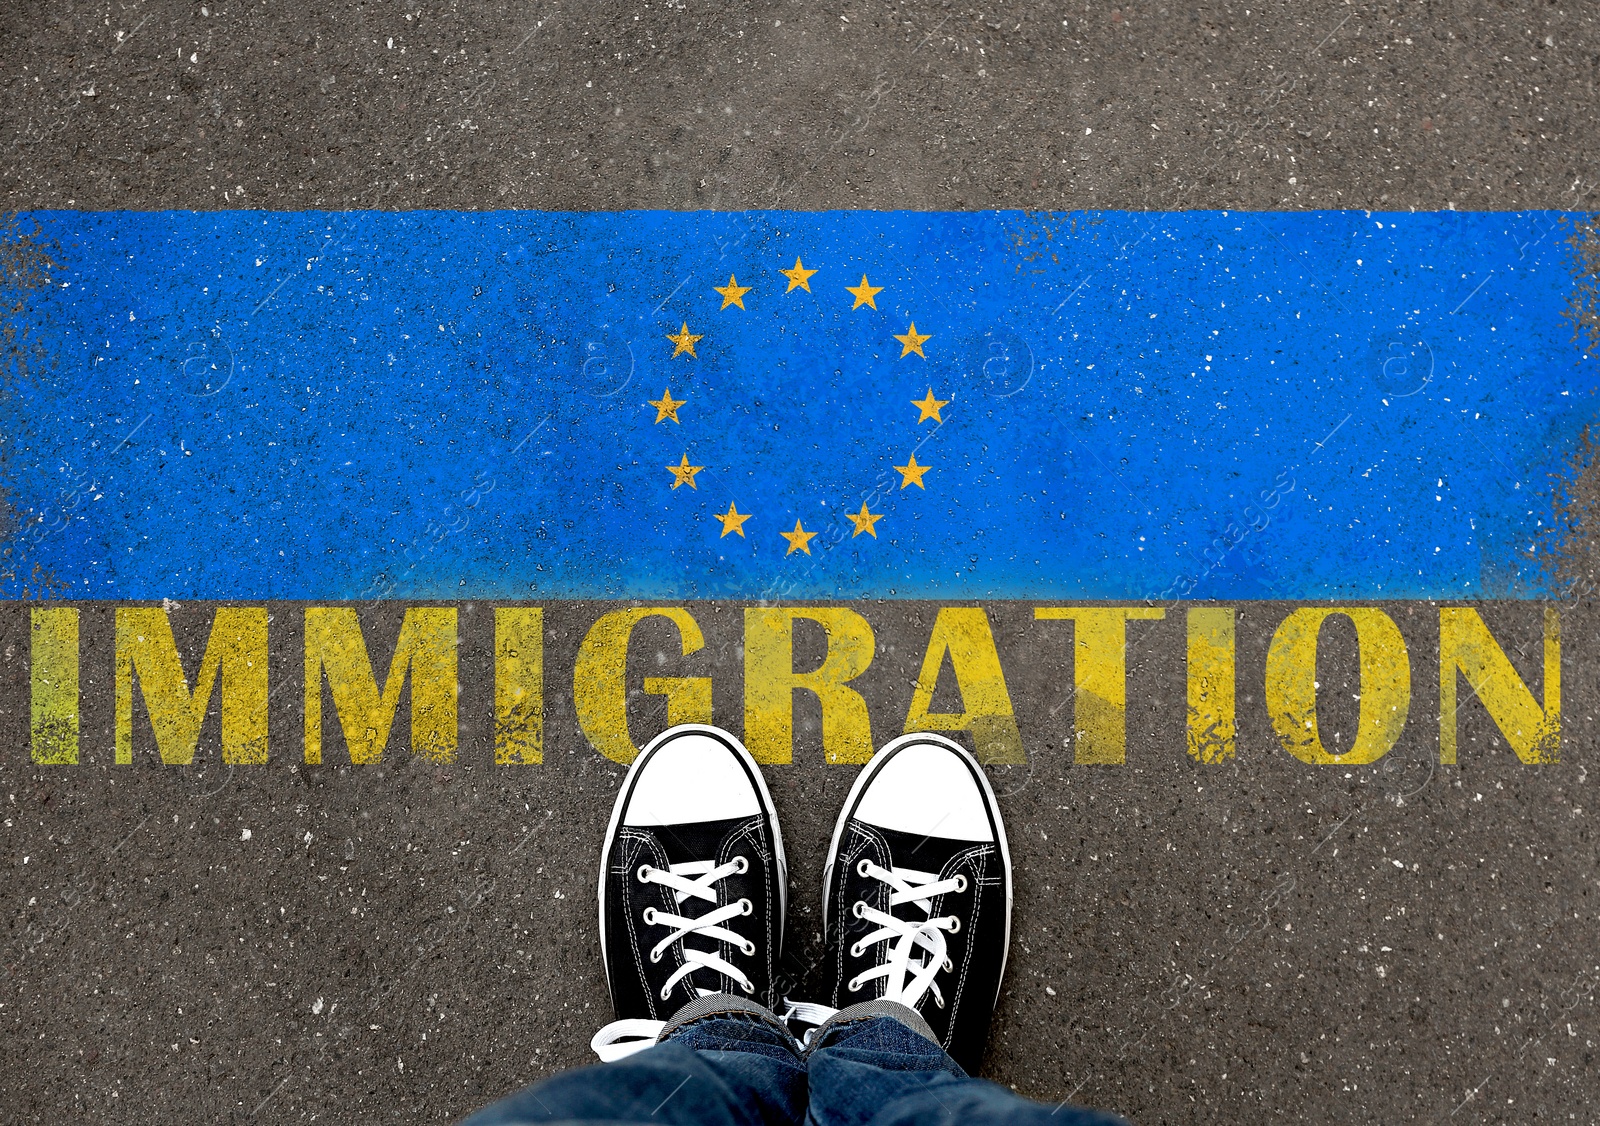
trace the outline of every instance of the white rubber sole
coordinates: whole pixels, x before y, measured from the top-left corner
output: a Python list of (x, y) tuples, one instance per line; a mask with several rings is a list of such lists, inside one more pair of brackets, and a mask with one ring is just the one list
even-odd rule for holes
[(740, 740), (724, 729), (704, 724), (681, 724), (668, 729), (650, 741), (634, 760), (620, 787), (608, 824), (601, 858), (597, 891), (599, 928), (602, 961), (609, 993), (610, 989), (609, 959), (606, 937), (606, 877), (611, 849), (623, 810), (632, 794), (632, 785), (643, 763), (660, 747), (673, 738), (690, 733), (707, 735), (723, 743), (740, 758), (757, 786), (761, 806), (767, 817), (775, 847), (775, 856), (778, 872), (778, 909), (777, 946), (773, 960), (775, 967), (781, 956), (787, 906), (787, 865), (777, 813), (759, 765)]

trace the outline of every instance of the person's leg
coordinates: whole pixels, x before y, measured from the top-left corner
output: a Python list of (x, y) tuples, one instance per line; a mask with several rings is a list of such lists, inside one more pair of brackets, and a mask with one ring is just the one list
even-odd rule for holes
[(915, 1011), (891, 1002), (864, 1002), (839, 1012), (815, 1034), (808, 1055), (809, 1121), (820, 1126), (927, 1126), (958, 1123), (984, 1126), (1127, 1126), (1122, 1119), (1075, 1107), (1043, 1105), (1026, 1099), (997, 1084), (968, 1076), (932, 1038), (932, 1030)]
[(836, 1008), (812, 1037), (808, 1060), (811, 1120), (826, 1126), (903, 1123), (1110, 1123), (1118, 1119), (1031, 1103), (994, 1084), (969, 1077), (981, 1060), (1006, 961), (1011, 919), (1011, 864), (1001, 812), (980, 766), (965, 749), (942, 735), (908, 734), (887, 744), (858, 776), (839, 818), (824, 871), (824, 914), (832, 978), (828, 1004)]
[(601, 852), (599, 892), (601, 951), (616, 1019), (590, 1042), (605, 1064), (553, 1077), (480, 1113), (474, 1125), (561, 1121), (742, 1123), (799, 1121), (805, 1106), (806, 1077), (794, 1039), (772, 1012), (786, 907), (786, 867), (778, 819), (758, 766), (738, 740), (724, 730), (702, 725), (681, 725), (664, 732), (641, 751), (623, 781)]
[(555, 1122), (667, 1124), (730, 1126), (764, 1123), (800, 1123), (804, 1118), (807, 1096), (806, 1070), (792, 1037), (780, 1021), (766, 1008), (724, 994), (695, 1001), (664, 1027), (659, 1044), (616, 1061), (561, 1073), (478, 1112), (461, 1126), (503, 1126)]
[(1012, 866), (1001, 812), (981, 767), (966, 750), (944, 736), (923, 733), (900, 736), (881, 749), (858, 776), (839, 816), (825, 866), (823, 909), (830, 963), (828, 1005), (840, 1010), (867, 1000), (891, 1001), (915, 1011), (936, 1043), (969, 1072), (978, 1070), (1007, 959), (1012, 909)]

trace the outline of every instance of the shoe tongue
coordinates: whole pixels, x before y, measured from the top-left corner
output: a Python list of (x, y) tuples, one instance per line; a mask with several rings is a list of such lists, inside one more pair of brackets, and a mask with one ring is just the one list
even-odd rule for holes
[(914, 834), (872, 826), (873, 832), (883, 838), (889, 846), (890, 868), (907, 869), (937, 876), (952, 857), (973, 847), (976, 842)]
[[(669, 865), (715, 866), (721, 845), (736, 829), (751, 819), (744, 817), (723, 820), (651, 827), (668, 858)], [(673, 912), (687, 919), (697, 919), (718, 909), (718, 905), (694, 896), (684, 896), (668, 891), (673, 899)], [(701, 967), (693, 971), (686, 980), (702, 995), (722, 989), (733, 989), (733, 984), (715, 971)], [(695, 949), (729, 952), (726, 943), (696, 935), (690, 938)], [(724, 900), (729, 899), (726, 886), (718, 888)], [(696, 873), (681, 873), (692, 880)]]
[(745, 818), (651, 827), (672, 865), (699, 861), (716, 861), (720, 848), (730, 833), (749, 819)]

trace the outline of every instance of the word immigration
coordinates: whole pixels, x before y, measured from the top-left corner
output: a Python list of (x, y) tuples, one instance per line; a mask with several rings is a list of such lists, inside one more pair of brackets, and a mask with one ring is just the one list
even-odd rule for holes
[[(29, 715), (32, 761), (192, 764), (198, 755), (234, 764), (260, 763), (291, 749), (305, 763), (371, 764), (404, 749), (433, 762), (453, 762), (480, 743), (502, 765), (542, 763), (548, 746), (590, 747), (618, 763), (630, 762), (651, 725), (715, 721), (737, 727), (757, 760), (776, 765), (816, 750), (827, 763), (865, 763), (880, 738), (902, 730), (961, 732), (986, 763), (1020, 763), (1044, 747), (1069, 748), (1075, 764), (1118, 765), (1128, 760), (1130, 719), (1145, 723), (1163, 701), (1189, 755), (1203, 764), (1233, 761), (1246, 732), (1306, 764), (1370, 764), (1391, 751), (1411, 723), (1412, 739), (1437, 737), (1439, 762), (1456, 763), (1458, 746), (1506, 747), (1527, 765), (1560, 761), (1562, 609), (1534, 604), (1333, 606), (1272, 603), (1192, 606), (884, 603), (842, 605), (553, 603), (543, 606), (470, 603), (436, 605), (42, 605), (0, 607), (7, 637), (29, 636), (28, 646), (7, 645), (9, 715)], [(395, 720), (409, 709), (409, 742)]]

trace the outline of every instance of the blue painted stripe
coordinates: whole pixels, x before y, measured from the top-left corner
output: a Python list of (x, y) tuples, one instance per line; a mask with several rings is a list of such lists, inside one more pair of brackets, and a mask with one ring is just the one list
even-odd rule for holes
[[(544, 213), (36, 213), (26, 216), (59, 245), (53, 287), (30, 300), (26, 325), (54, 364), (11, 388), (3, 480), (17, 513), (4, 594), (41, 588), (92, 598), (614, 597), (805, 597), (1320, 598), (1529, 596), (1542, 590), (1523, 556), (1549, 521), (1548, 476), (1595, 410), (1595, 376), (1561, 315), (1572, 284), (1557, 213)], [(857, 309), (848, 290), (865, 275), (882, 292)], [(749, 289), (739, 309), (714, 291), (732, 276)], [(730, 503), (750, 517), (739, 534), (720, 535)], [(861, 504), (882, 517), (870, 534), (853, 534)], [(687, 324), (697, 359), (666, 339)], [(786, 293), (796, 257), (816, 273)], [(911, 405), (932, 389), (942, 423)], [(668, 465), (704, 466), (678, 489)], [(685, 405), (658, 424), (663, 389)], [(926, 357), (901, 352), (913, 321)], [(929, 465), (920, 489), (894, 467)], [(788, 555), (795, 523), (816, 537)]]

